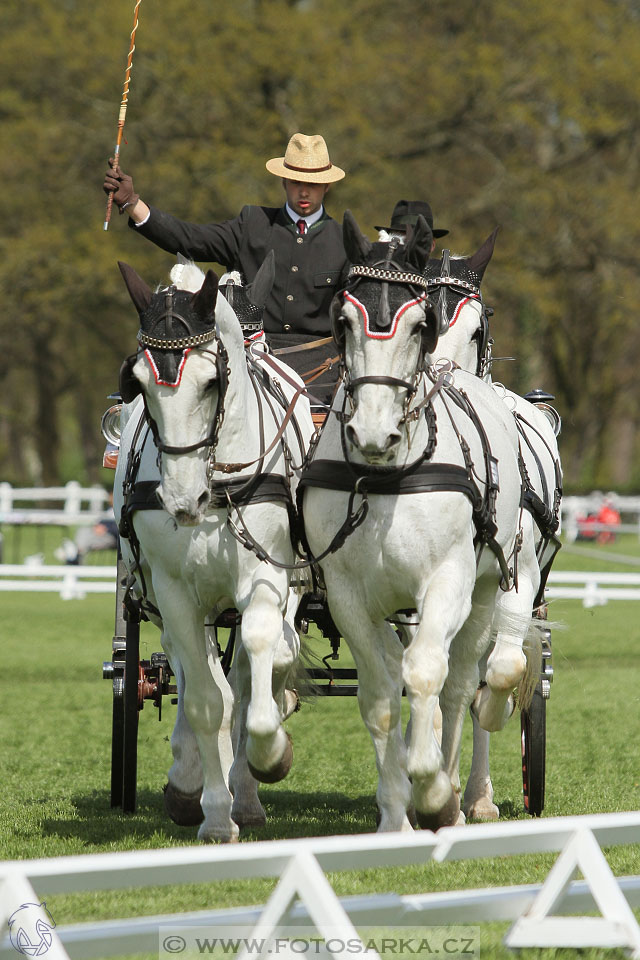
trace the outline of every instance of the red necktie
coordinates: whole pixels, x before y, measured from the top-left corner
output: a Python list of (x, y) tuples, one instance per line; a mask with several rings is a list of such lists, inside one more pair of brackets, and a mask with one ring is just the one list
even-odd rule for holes
[(305, 219), (299, 219), (296, 224), (300, 235), (305, 235), (307, 229), (307, 225)]

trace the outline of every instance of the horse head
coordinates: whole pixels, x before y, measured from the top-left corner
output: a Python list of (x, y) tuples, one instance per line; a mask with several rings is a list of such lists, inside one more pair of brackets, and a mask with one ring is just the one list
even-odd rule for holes
[(428, 260), (425, 271), (431, 294), (437, 301), (441, 327), (437, 350), (439, 357), (454, 360), (462, 369), (481, 375), (485, 374), (490, 350), (488, 320), (491, 312), (483, 303), (480, 289), (484, 273), (493, 253), (498, 230), (496, 229), (471, 257), (451, 257), (446, 249), (441, 259)]
[[(161, 481), (156, 494), (166, 510), (179, 524), (192, 525), (201, 521), (210, 499), (205, 467), (209, 450), (215, 443), (220, 407), (223, 401), (226, 361), (216, 327), (218, 295), (218, 278), (212, 270), (202, 275), (200, 287), (195, 291), (172, 284), (153, 292), (130, 266), (120, 263), (119, 267), (139, 316), (138, 353), (125, 362), (121, 371), (121, 394), (127, 403), (140, 391), (143, 395), (149, 424), (161, 457)], [(193, 275), (184, 284), (193, 285)]]
[(438, 318), (429, 297), (423, 273), (432, 241), (432, 231), (421, 216), (405, 244), (370, 242), (360, 231), (351, 213), (346, 211), (343, 225), (344, 244), (351, 266), (345, 290), (337, 296), (332, 307), (333, 333), (342, 355), (345, 371), (345, 388), (353, 407), (353, 414), (346, 428), (346, 437), (353, 446), (369, 463), (387, 463), (396, 455), (401, 436), (401, 425), (423, 369), (426, 357), (435, 347), (438, 336)]

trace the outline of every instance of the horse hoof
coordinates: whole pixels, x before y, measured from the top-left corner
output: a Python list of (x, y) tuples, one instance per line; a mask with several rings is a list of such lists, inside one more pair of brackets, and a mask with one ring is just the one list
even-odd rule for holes
[(287, 743), (281, 760), (272, 768), (266, 771), (256, 769), (251, 763), (247, 761), (249, 769), (253, 777), (260, 782), (265, 783), (275, 783), (280, 781), (286, 777), (291, 768), (293, 760), (293, 749), (291, 736), (287, 733)]
[(181, 826), (197, 826), (203, 822), (204, 816), (200, 803), (202, 791), (201, 789), (191, 794), (183, 793), (169, 782), (163, 787), (165, 811), (172, 821)]
[(453, 826), (457, 824), (460, 811), (460, 799), (458, 793), (453, 792), (445, 805), (441, 810), (434, 813), (423, 813), (416, 809), (416, 816), (418, 824), (421, 829), (430, 830), (434, 832), (443, 827), (449, 826)]
[(499, 820), (499, 809), (494, 803), (487, 798), (481, 798), (470, 804), (464, 804), (464, 811), (467, 818), (483, 822), (493, 822)]
[(198, 831), (198, 840), (203, 843), (214, 844), (230, 844), (239, 842), (239, 836), (235, 833), (220, 833), (217, 831), (204, 831), (206, 832)]
[(241, 830), (249, 828), (261, 828), (266, 826), (266, 815), (264, 812), (260, 813), (247, 813), (249, 814), (235, 813), (232, 811), (232, 818), (239, 828)]

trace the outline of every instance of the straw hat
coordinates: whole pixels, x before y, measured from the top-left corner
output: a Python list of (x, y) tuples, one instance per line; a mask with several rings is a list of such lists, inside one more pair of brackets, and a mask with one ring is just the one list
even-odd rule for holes
[(407, 226), (415, 226), (419, 214), (423, 216), (432, 230), (434, 239), (449, 234), (449, 229), (433, 229), (433, 214), (430, 206), (427, 202), (399, 200), (396, 205), (393, 212), (390, 226), (384, 227), (375, 225), (375, 230), (384, 230), (388, 232), (406, 232)]
[(329, 183), (340, 180), (345, 176), (345, 171), (331, 163), (327, 147), (323, 137), (319, 135), (307, 136), (301, 133), (296, 133), (291, 138), (287, 146), (284, 157), (274, 158), (266, 162), (266, 169), (274, 175), (288, 179), (314, 183)]

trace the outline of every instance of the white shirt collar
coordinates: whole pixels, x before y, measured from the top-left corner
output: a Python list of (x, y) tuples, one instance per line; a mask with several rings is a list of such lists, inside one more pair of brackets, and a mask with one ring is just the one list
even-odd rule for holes
[(285, 203), (285, 210), (294, 223), (301, 219), (305, 220), (308, 229), (322, 217), (324, 212), (323, 204), (316, 212), (306, 217), (303, 217), (298, 214), (290, 207), (288, 203)]

